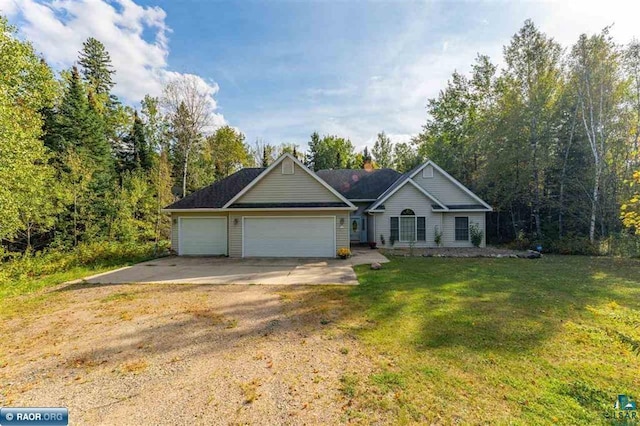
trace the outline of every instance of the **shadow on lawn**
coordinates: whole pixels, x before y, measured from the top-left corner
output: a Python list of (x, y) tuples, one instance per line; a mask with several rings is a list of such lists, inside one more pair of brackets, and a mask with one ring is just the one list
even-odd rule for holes
[(361, 285), (353, 290), (356, 302), (378, 326), (397, 330), (398, 336), (393, 338), (404, 339), (419, 350), (457, 346), (478, 350), (518, 352), (532, 348), (559, 331), (567, 320), (575, 320), (586, 313), (586, 306), (612, 301), (633, 308), (640, 307), (639, 261), (618, 259), (548, 256), (540, 260), (508, 259), (442, 259), (400, 258), (387, 265), (383, 271), (358, 270)]
[[(223, 285), (117, 285), (73, 284), (56, 290), (62, 292), (77, 292), (88, 297), (99, 287), (113, 287), (112, 293), (121, 291), (143, 300), (151, 314), (132, 314), (138, 325), (129, 332), (122, 332), (104, 339), (102, 347), (82, 356), (118, 361), (136, 356), (140, 347), (149, 346), (155, 354), (182, 350), (214, 356), (230, 348), (245, 344), (251, 351), (256, 339), (296, 338), (328, 331), (335, 325), (364, 333), (378, 333), (421, 350), (452, 347), (517, 353), (534, 347), (561, 330), (565, 322), (587, 314), (586, 306), (614, 301), (631, 308), (640, 308), (639, 262), (549, 256), (537, 261), (514, 259), (463, 259), (401, 258), (385, 265), (381, 271), (371, 271), (364, 265), (357, 269), (361, 284), (356, 287), (310, 286), (245, 286)], [(203, 304), (199, 307), (162, 304), (185, 293)], [(117, 300), (112, 307), (127, 310), (131, 302)], [(242, 293), (257, 290), (263, 295), (246, 299)]]

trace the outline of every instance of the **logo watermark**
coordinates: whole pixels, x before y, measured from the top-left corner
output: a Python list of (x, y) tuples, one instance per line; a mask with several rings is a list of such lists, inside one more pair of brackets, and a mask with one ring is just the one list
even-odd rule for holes
[(635, 400), (632, 396), (624, 394), (619, 394), (616, 399), (614, 406), (614, 410), (610, 412), (605, 412), (604, 415), (605, 419), (613, 420), (630, 421), (628, 420), (636, 421), (640, 420), (640, 416), (637, 410), (637, 404)]
[(0, 410), (0, 426), (23, 425), (64, 426), (68, 425), (68, 408), (52, 407), (2, 407)]

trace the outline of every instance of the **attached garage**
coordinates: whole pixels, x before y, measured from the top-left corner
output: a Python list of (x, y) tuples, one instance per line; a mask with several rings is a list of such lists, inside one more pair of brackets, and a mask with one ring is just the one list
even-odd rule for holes
[(178, 219), (179, 245), (179, 255), (198, 255), (202, 256), (213, 255), (227, 255), (227, 217), (182, 217)]
[(284, 217), (243, 217), (243, 236), (242, 245), (243, 249), (242, 257), (335, 257), (336, 251), (336, 241), (335, 216), (324, 216)]

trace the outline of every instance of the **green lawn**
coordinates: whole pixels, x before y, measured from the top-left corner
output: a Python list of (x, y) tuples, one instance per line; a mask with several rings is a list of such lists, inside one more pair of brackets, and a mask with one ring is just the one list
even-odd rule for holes
[(379, 271), (373, 271), (364, 265), (356, 268), (361, 285), (351, 291), (345, 299), (351, 313), (343, 317), (343, 326), (358, 335), (377, 364), (377, 371), (365, 377), (356, 373), (343, 376), (343, 393), (354, 400), (347, 414), (355, 419), (376, 412), (395, 422), (501, 424), (590, 424), (607, 423), (603, 413), (611, 413), (617, 394), (630, 394), (640, 399), (640, 261), (602, 258), (547, 256), (540, 260), (494, 259), (396, 258)]

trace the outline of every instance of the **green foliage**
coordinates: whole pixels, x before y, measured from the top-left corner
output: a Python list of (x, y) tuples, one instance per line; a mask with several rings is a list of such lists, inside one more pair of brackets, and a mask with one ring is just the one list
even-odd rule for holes
[(133, 125), (129, 134), (123, 138), (123, 143), (117, 153), (119, 160), (119, 172), (130, 171), (141, 169), (148, 172), (152, 166), (154, 153), (150, 143), (147, 141), (144, 126), (142, 119), (138, 116), (137, 111), (134, 111)]
[(197, 182), (196, 187), (201, 187), (226, 177), (243, 167), (252, 165), (253, 163), (248, 147), (245, 143), (245, 136), (230, 126), (222, 126), (204, 140), (202, 152), (197, 163), (193, 168), (194, 180)]
[(480, 227), (477, 223), (471, 223), (469, 227), (469, 231), (470, 239), (471, 242), (474, 247), (479, 247), (482, 243), (483, 238), (484, 234)]
[[(412, 145), (402, 142), (400, 143), (396, 143), (394, 149), (395, 169), (401, 173), (404, 173), (412, 169), (421, 163), (423, 159), (417, 152)], [(414, 143), (420, 143), (417, 139)]]
[(437, 225), (434, 231), (434, 242), (438, 248), (439, 247), (440, 247), (442, 243), (442, 232)]
[(601, 251), (610, 256), (614, 256), (636, 258), (640, 258), (640, 235), (623, 232), (611, 235), (605, 240), (601, 242)]
[(326, 169), (335, 169), (348, 168), (347, 166), (353, 164), (355, 159), (354, 148), (350, 140), (331, 135), (325, 135), (321, 139), (317, 132), (314, 132), (309, 143), (308, 158), (308, 163), (314, 171)]
[(83, 77), (93, 92), (98, 95), (108, 95), (114, 85), (113, 78), (114, 71), (111, 62), (110, 56), (102, 43), (93, 37), (89, 37), (83, 44), (83, 48), (79, 55), (78, 63), (82, 68)]
[(640, 235), (640, 170), (633, 172), (632, 178), (628, 182), (629, 192), (631, 192), (631, 196), (621, 207), (621, 216), (624, 226), (631, 229), (636, 235)]
[(55, 250), (45, 250), (33, 253), (29, 252), (22, 254), (13, 253), (0, 260), (0, 299), (9, 295), (22, 294), (38, 280), (50, 275), (64, 272), (79, 267), (91, 267), (96, 268), (132, 262), (133, 263), (152, 258), (168, 252), (168, 242), (164, 243), (158, 247), (153, 244), (124, 244), (112, 242), (82, 243), (71, 251)]
[(393, 153), (393, 146), (390, 138), (383, 131), (377, 135), (377, 139), (374, 145), (372, 152), (374, 158), (379, 168), (392, 168), (394, 164)]
[(14, 239), (20, 231), (27, 234), (26, 246), (30, 244), (30, 236), (35, 229), (46, 230), (52, 226), (53, 218), (58, 211), (55, 186), (53, 169), (48, 165), (49, 155), (40, 138), (42, 134), (43, 117), (40, 111), (51, 106), (56, 89), (51, 70), (35, 53), (31, 44), (18, 40), (15, 36), (15, 29), (7, 24), (6, 19), (0, 17), (0, 102), (0, 206), (0, 239)]
[(548, 251), (565, 255), (583, 255), (596, 256), (601, 254), (599, 246), (591, 242), (588, 237), (584, 236), (567, 235), (562, 237), (557, 240), (551, 242)]

